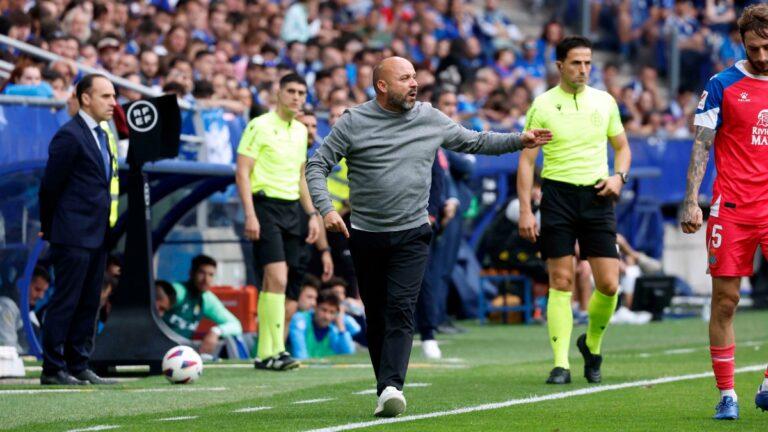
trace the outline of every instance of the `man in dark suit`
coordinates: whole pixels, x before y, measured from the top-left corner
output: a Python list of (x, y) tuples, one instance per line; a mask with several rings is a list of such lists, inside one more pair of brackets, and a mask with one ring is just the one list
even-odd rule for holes
[(113, 164), (107, 134), (100, 124), (112, 118), (116, 103), (114, 86), (105, 76), (93, 74), (82, 78), (77, 85), (76, 93), (80, 108), (79, 112), (57, 131), (49, 146), (49, 156), (40, 190), (40, 210), (43, 237), (51, 243), (51, 257), (55, 272), (55, 290), (42, 323), (42, 337), (44, 356), (41, 384), (69, 385), (92, 384), (113, 384), (115, 381), (102, 379), (88, 368), (107, 255), (106, 247), (111, 205), (110, 186)]

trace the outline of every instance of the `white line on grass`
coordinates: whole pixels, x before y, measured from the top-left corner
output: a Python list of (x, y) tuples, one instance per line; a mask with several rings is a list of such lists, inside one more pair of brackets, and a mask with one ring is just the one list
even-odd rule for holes
[(199, 392), (203, 391), (210, 392), (220, 392), (228, 390), (224, 387), (172, 387), (170, 388), (159, 388), (137, 389), (127, 389), (126, 391), (134, 393), (140, 393), (151, 392), (156, 393), (179, 392)]
[(0, 390), (0, 395), (27, 395), (31, 394), (54, 393), (77, 393), (94, 392), (94, 390), (78, 389), (19, 389), (15, 390)]
[(247, 408), (243, 408), (232, 411), (234, 413), (248, 413), (266, 410), (272, 409), (272, 407), (245, 407)]
[(158, 419), (155, 421), (164, 422), (177, 421), (181, 421), (197, 419), (199, 417), (197, 416), (181, 416), (177, 417), (173, 417)]
[(92, 393), (97, 391), (106, 393), (111, 392), (147, 393), (161, 393), (184, 392), (219, 392), (228, 390), (224, 387), (174, 387), (170, 388), (159, 388), (137, 389), (102, 389), (98, 390), (90, 389), (26, 389), (4, 390), (0, 390), (0, 395), (29, 395), (51, 393)]
[(81, 432), (98, 431), (115, 429), (121, 427), (118, 425), (99, 425), (91, 427), (78, 429), (73, 429), (66, 432)]
[[(712, 372), (676, 376), (606, 385), (591, 387), (570, 391), (510, 400), (466, 407), (447, 411), (443, 411), (363, 422), (353, 423), (311, 430), (306, 432), (335, 432), (363, 428), (385, 424), (405, 422), (433, 418), (504, 408), (517, 405), (522, 405), (567, 398), (610, 391), (669, 383), (704, 378), (713, 376)], [(765, 365), (753, 365), (735, 369), (736, 373), (759, 371), (764, 370)]]
[(335, 400), (335, 398), (322, 398), (320, 399), (316, 399), (304, 400), (293, 402), (293, 404), (307, 404), (320, 403)]

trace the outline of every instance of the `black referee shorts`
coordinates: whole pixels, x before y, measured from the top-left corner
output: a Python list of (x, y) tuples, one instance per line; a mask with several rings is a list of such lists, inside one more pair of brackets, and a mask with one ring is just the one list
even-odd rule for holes
[(558, 258), (575, 254), (575, 242), (579, 242), (580, 258), (601, 257), (618, 258), (616, 239), (616, 223), (613, 199), (599, 196), (594, 186), (578, 186), (567, 183), (545, 179), (542, 186), (540, 247), (543, 258)]
[(304, 242), (301, 233), (300, 224), (301, 220), (300, 215), (301, 207), (298, 201), (288, 201), (268, 197), (258, 194), (254, 194), (253, 198), (255, 210), (260, 226), (260, 235), (259, 240), (253, 242), (254, 258), (258, 269), (268, 264), (285, 261), (289, 267), (297, 266), (301, 248)]

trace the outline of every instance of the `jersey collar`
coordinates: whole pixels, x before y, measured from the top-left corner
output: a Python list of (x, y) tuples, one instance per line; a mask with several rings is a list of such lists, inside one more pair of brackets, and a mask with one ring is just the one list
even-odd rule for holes
[(745, 62), (746, 64), (747, 60), (740, 60), (742, 61), (738, 61), (735, 65), (738, 70), (743, 74), (751, 78), (764, 81), (768, 81), (768, 76), (760, 76), (752, 74), (747, 71), (745, 67)]

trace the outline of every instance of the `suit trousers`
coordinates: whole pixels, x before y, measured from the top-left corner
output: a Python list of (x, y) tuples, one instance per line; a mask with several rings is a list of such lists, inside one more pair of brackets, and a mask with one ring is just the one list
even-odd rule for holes
[(388, 386), (393, 386), (400, 390), (403, 388), (413, 341), (414, 325), (414, 311), (427, 261), (432, 233), (430, 226), (426, 223), (419, 227), (407, 230), (391, 232), (370, 232), (352, 229), (350, 233), (350, 248), (357, 278), (359, 291), (365, 307), (369, 353), (377, 381), (377, 395)]
[(105, 249), (91, 249), (53, 244), (51, 248), (51, 260), (54, 265), (55, 289), (44, 316), (42, 324), (43, 374), (52, 375), (59, 371), (66, 371), (76, 374), (86, 369), (93, 346), (93, 341), (107, 257)]

